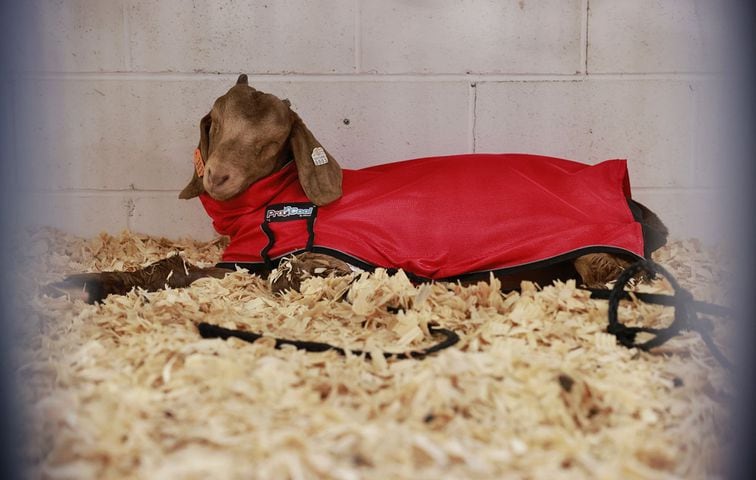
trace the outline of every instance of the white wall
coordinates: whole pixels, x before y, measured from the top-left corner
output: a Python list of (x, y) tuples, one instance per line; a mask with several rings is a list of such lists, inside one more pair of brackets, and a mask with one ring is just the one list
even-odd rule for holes
[(83, 235), (126, 228), (152, 234), (209, 238), (214, 234), (198, 201), (179, 201), (176, 195), (190, 177), (199, 119), (242, 71), (249, 74), (253, 86), (289, 98), (313, 131), (345, 168), (352, 168), (421, 156), (467, 152), (530, 152), (593, 162), (609, 158), (628, 158), (635, 197), (659, 213), (676, 235), (719, 239), (722, 172), (728, 167), (722, 128), (717, 75), (719, 13), (703, 0), (273, 0), (264, 1), (38, 0), (37, 5), (41, 49), (13, 46), (40, 66), (12, 80), (13, 114), (20, 128), (14, 156), (30, 169), (19, 174), (19, 183), (33, 191), (32, 222), (57, 226)]

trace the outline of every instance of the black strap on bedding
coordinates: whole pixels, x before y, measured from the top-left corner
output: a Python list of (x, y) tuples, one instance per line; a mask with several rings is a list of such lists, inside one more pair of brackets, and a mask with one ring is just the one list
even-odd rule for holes
[[(716, 345), (711, 335), (712, 325), (698, 317), (698, 313), (722, 317), (729, 317), (733, 315), (732, 309), (722, 306), (694, 300), (692, 294), (681, 286), (669, 272), (660, 265), (650, 260), (644, 259), (636, 262), (622, 272), (611, 291), (605, 290), (589, 289), (592, 298), (600, 298), (609, 300), (607, 332), (615, 336), (621, 345), (646, 351), (663, 344), (684, 330), (696, 330), (716, 360), (725, 368), (733, 369), (734, 365), (725, 357)], [(663, 275), (673, 287), (674, 295), (666, 295), (632, 292), (632, 296), (648, 303), (675, 307), (674, 319), (668, 327), (660, 328), (637, 326), (628, 326), (620, 322), (618, 316), (619, 302), (624, 299), (631, 299), (631, 293), (623, 290), (631, 279), (643, 270), (653, 275)], [(642, 343), (637, 343), (636, 336), (640, 333), (649, 333), (655, 336)]]
[[(734, 314), (731, 309), (723, 306), (694, 300), (691, 293), (680, 286), (674, 277), (663, 267), (650, 260), (645, 259), (638, 261), (627, 268), (618, 278), (612, 290), (598, 289), (586, 289), (594, 299), (605, 299), (609, 301), (607, 332), (615, 336), (619, 344), (629, 348), (636, 348), (646, 351), (663, 344), (684, 330), (694, 330), (698, 332), (716, 360), (725, 368), (733, 369), (734, 365), (722, 354), (711, 337), (712, 326), (698, 317), (698, 313), (722, 317), (730, 317)], [(620, 322), (618, 316), (618, 308), (621, 300), (632, 300), (633, 298), (652, 304), (675, 307), (674, 321), (666, 328), (658, 328), (638, 326), (628, 326)], [(451, 330), (432, 325), (428, 327), (432, 335), (438, 334), (444, 337), (440, 342), (427, 348), (415, 351), (397, 353), (381, 352), (385, 358), (406, 359), (421, 359), (429, 355), (455, 345), (459, 340), (459, 336)], [(632, 278), (642, 271), (666, 277), (673, 287), (674, 295), (668, 295), (626, 291), (625, 288)], [(358, 356), (363, 355), (368, 359), (373, 357), (370, 352), (357, 349), (345, 349), (328, 343), (275, 338), (275, 349), (288, 345), (311, 352), (335, 351), (342, 355), (346, 355), (347, 351)], [(202, 338), (217, 338), (226, 339), (232, 337), (253, 343), (264, 335), (247, 331), (228, 329), (207, 323), (199, 323), (198, 328)], [(636, 336), (640, 333), (651, 333), (654, 337), (642, 343), (637, 343)], [(346, 301), (346, 293), (339, 299)]]
[[(438, 334), (444, 337), (443, 340), (429, 347), (420, 350), (396, 353), (382, 352), (384, 358), (405, 359), (421, 359), (431, 354), (450, 347), (459, 341), (459, 336), (453, 331), (435, 326), (429, 325), (430, 334)], [(370, 352), (357, 349), (346, 349), (326, 343), (320, 342), (275, 338), (275, 349), (288, 345), (310, 352), (321, 352), (333, 350), (344, 356), (348, 352), (357, 356), (364, 355), (367, 360), (373, 357)], [(200, 323), (198, 327), (200, 334), (204, 338), (218, 338), (225, 339), (233, 337), (252, 343), (264, 336), (253, 332), (228, 329), (207, 323)]]

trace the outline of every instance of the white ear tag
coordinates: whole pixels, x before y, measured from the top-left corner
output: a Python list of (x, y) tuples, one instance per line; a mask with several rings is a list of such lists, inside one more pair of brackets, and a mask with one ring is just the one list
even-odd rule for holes
[(326, 153), (322, 147), (315, 147), (312, 152), (311, 156), (314, 163), (316, 166), (327, 164), (328, 160)]

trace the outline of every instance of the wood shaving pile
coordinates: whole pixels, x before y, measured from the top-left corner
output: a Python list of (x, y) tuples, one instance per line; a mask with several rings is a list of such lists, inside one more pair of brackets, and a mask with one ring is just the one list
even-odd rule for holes
[[(114, 296), (97, 306), (41, 295), (41, 287), (70, 273), (138, 268), (180, 250), (188, 261), (209, 266), (219, 259), (225, 242), (174, 242), (127, 233), (83, 239), (46, 229), (31, 233), (24, 241), (20, 300), (24, 308), (15, 369), (30, 439), (23, 452), (32, 478), (160, 479), (249, 478), (336, 479), (441, 478), (707, 478), (722, 472), (721, 455), (727, 446), (728, 402), (734, 388), (696, 333), (683, 334), (652, 354), (624, 348), (606, 333), (607, 301), (589, 299), (572, 281), (541, 287), (523, 282), (521, 293), (500, 294), (497, 280), (466, 287), (453, 284), (412, 285), (404, 275), (388, 276), (383, 270), (355, 278), (307, 279), (302, 293), (271, 294), (265, 279), (240, 271), (221, 279), (201, 279), (189, 288)], [(333, 352), (309, 353), (289, 348), (274, 350), (272, 337), (250, 344), (237, 340), (201, 339), (195, 325), (201, 321), (286, 338), (321, 341), (371, 352), (416, 350), (436, 342), (427, 331), (431, 322), (459, 333), (460, 344), (422, 360), (390, 360), (374, 354), (372, 360)], [(725, 301), (726, 279), (717, 254), (691, 241), (671, 243), (655, 255), (698, 299)], [(640, 303), (622, 302), (620, 317), (653, 326), (671, 322), (674, 310)], [(716, 342), (727, 344), (728, 319), (713, 319)], [(669, 293), (668, 283), (660, 279), (639, 289)]]

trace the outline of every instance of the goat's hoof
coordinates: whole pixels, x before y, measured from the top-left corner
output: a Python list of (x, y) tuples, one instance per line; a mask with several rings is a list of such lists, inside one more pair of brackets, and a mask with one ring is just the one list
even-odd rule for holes
[(616, 280), (619, 275), (631, 264), (628, 261), (613, 254), (598, 253), (596, 254), (588, 254), (581, 256), (574, 260), (574, 266), (581, 278), (583, 284), (590, 288), (607, 288), (606, 283)]
[(97, 274), (78, 274), (70, 276), (61, 281), (46, 285), (42, 290), (42, 293), (51, 297), (60, 297), (64, 296), (72, 300), (80, 300), (86, 303), (91, 304), (102, 301), (107, 296), (104, 291), (102, 280), (98, 278)]
[(291, 257), (287, 258), (281, 261), (278, 267), (270, 275), (269, 280), (271, 288), (274, 293), (279, 293), (289, 290), (300, 291), (302, 281), (307, 278), (312, 277), (344, 276), (352, 273), (349, 265), (342, 261), (328, 255), (307, 252)]

